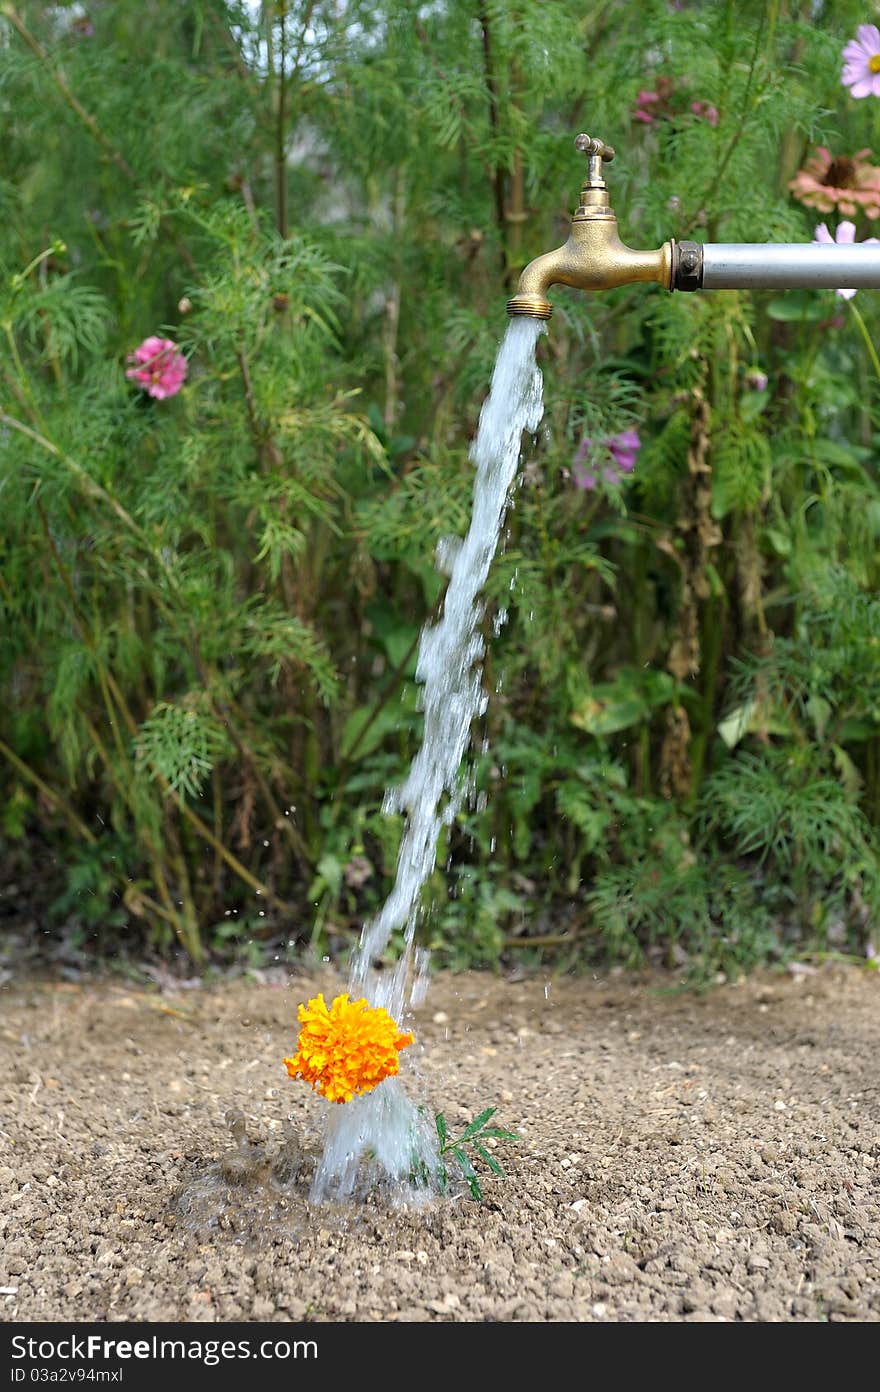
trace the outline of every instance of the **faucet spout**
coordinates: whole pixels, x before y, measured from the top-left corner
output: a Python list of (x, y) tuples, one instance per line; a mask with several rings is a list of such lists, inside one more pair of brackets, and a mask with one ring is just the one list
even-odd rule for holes
[(507, 304), (508, 315), (550, 319), (553, 310), (546, 293), (553, 284), (561, 284), (588, 291), (600, 291), (636, 282), (656, 282), (668, 289), (672, 289), (673, 245), (669, 241), (656, 250), (636, 250), (628, 247), (619, 238), (616, 217), (606, 218), (574, 219), (568, 242), (556, 250), (538, 257), (527, 266), (520, 277), (516, 294)]

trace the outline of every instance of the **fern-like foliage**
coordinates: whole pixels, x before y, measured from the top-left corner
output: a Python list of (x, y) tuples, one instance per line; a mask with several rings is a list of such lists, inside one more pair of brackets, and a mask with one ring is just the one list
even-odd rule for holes
[[(441, 604), (454, 541), (467, 530), (474, 476), (469, 450), (505, 322), (504, 303), (524, 263), (564, 241), (584, 169), (571, 141), (583, 125), (617, 147), (608, 178), (624, 241), (641, 247), (669, 239), (811, 241), (819, 214), (793, 197), (790, 182), (817, 145), (841, 158), (880, 145), (880, 105), (853, 100), (839, 80), (842, 49), (866, 15), (857, 0), (810, 8), (715, 0), (696, 6), (602, 4), (534, 1), (293, 0), (282, 6), (154, 0), (146, 46), (142, 4), (94, 2), (83, 17), (75, 5), (9, 6), (0, 17), (0, 343), (0, 745), (5, 829), (19, 847), (52, 845), (58, 914), (100, 918), (194, 953), (235, 943), (230, 921), (270, 911), (336, 949), (377, 909), (395, 871), (400, 821), (382, 816), (383, 787), (401, 781), (420, 735), (417, 632)], [(487, 710), (474, 729), (463, 780), (474, 792), (439, 849), (424, 936), (455, 966), (559, 945), (572, 963), (612, 955), (699, 959), (708, 970), (808, 942), (837, 916), (860, 952), (869, 938), (880, 810), (880, 509), (874, 299), (821, 293), (675, 295), (642, 283), (595, 296), (554, 286), (554, 317), (538, 347), (547, 407), (508, 505), (502, 546), (482, 600)], [(126, 376), (131, 352), (149, 335), (172, 339), (188, 363), (182, 390), (157, 400)], [(634, 470), (616, 470), (610, 444), (624, 431), (639, 435)]]

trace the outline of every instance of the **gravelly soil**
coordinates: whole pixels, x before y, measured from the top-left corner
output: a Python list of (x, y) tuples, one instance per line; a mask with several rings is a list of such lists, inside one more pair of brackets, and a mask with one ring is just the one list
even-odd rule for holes
[[(521, 1144), (503, 1147), (506, 1179), (486, 1178), (483, 1206), (462, 1195), (420, 1211), (397, 1211), (382, 1203), (311, 1209), (303, 1196), (323, 1106), (303, 1084), (288, 1080), (280, 1062), (295, 1038), (295, 1005), (316, 989), (334, 990), (331, 977), (299, 977), (158, 995), (107, 983), (8, 982), (0, 991), (0, 1304), (5, 1319), (130, 1320), (880, 1320), (879, 976), (837, 966), (795, 976), (769, 975), (699, 994), (670, 992), (662, 978), (554, 979), (548, 975), (515, 981), (479, 975), (435, 978), (414, 1023), (418, 1038), (407, 1059), (413, 1089), (456, 1123), (497, 1102), (499, 1123), (520, 1132)], [(231, 1107), (245, 1116), (251, 1149), (236, 1148), (225, 1115)]]

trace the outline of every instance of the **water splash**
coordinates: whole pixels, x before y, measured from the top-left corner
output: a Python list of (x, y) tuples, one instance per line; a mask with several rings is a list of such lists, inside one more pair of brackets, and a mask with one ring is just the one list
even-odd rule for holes
[[(439, 560), (450, 577), (440, 620), (422, 630), (416, 673), (424, 716), (423, 741), (404, 784), (386, 794), (385, 811), (406, 815), (394, 887), (377, 917), (365, 926), (351, 967), (350, 990), (402, 1020), (418, 991), (424, 992), (426, 955), (412, 952), (422, 888), (433, 871), (440, 831), (457, 817), (467, 785), (460, 772), (473, 720), (485, 710), (487, 700), (482, 685), (483, 640), (477, 629), (483, 610), (480, 598), (495, 553), (518, 464), (523, 431), (535, 432), (543, 415), (542, 376), (534, 361), (538, 336), (545, 330), (542, 322), (521, 317), (512, 321), (499, 351), (471, 454), (476, 471), (470, 527), (461, 543), (444, 541)], [(409, 1174), (432, 1175), (436, 1165), (436, 1137), (396, 1077), (345, 1106), (329, 1106), (325, 1147), (312, 1187), (313, 1200), (347, 1197), (355, 1191), (363, 1161), (393, 1182), (393, 1191), (406, 1186)], [(395, 930), (404, 932), (405, 950), (392, 972), (379, 973), (375, 967)]]

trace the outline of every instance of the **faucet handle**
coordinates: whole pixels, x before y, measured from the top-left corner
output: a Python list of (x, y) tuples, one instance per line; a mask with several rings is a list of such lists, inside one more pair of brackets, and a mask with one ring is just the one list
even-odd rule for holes
[(577, 136), (574, 143), (577, 150), (585, 154), (589, 157), (599, 157), (603, 162), (610, 163), (616, 155), (614, 149), (601, 140), (582, 133)]

